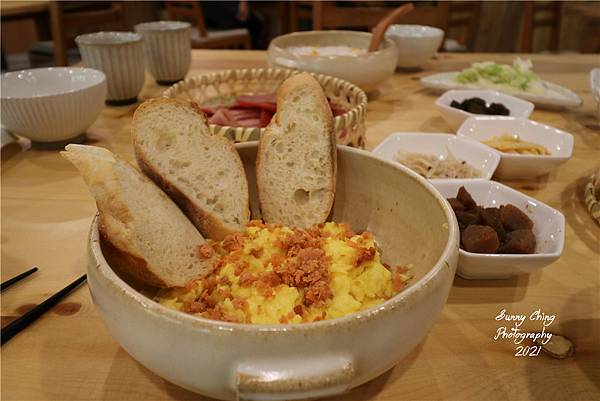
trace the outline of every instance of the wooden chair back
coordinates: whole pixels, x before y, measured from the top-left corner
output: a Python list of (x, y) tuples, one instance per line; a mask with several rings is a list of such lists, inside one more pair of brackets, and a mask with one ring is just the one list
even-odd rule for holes
[(200, 3), (197, 1), (165, 1), (165, 5), (170, 18), (177, 20), (182, 20), (194, 23), (198, 29), (201, 37), (207, 37), (208, 33), (206, 26), (205, 20)]
[[(531, 1), (522, 1), (523, 11), (521, 30), (520, 52), (529, 53), (533, 52), (534, 36), (535, 31), (539, 28), (546, 27), (550, 27), (550, 33), (548, 45), (548, 50), (554, 51), (558, 50), (561, 19), (562, 1), (541, 2)], [(541, 18), (536, 18), (541, 14), (546, 14), (546, 16)]]
[(481, 13), (482, 2), (478, 1), (439, 1), (438, 8), (439, 27), (445, 31), (445, 40), (449, 32), (454, 32), (458, 31), (459, 33), (456, 39), (460, 45), (466, 46), (467, 50), (473, 48), (477, 26)]
[(74, 37), (78, 34), (100, 29), (98, 27), (110, 25), (119, 30), (124, 30), (124, 11), (122, 2), (106, 2), (106, 7), (102, 8), (103, 4), (93, 4), (85, 2), (70, 2), (52, 1), (50, 5), (50, 14), (55, 66), (64, 66), (68, 65), (67, 50), (74, 45)]

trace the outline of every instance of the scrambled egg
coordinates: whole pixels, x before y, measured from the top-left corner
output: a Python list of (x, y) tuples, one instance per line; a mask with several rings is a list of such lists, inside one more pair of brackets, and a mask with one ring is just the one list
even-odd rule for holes
[(278, 323), (300, 323), (340, 317), (382, 303), (403, 287), (409, 278), (404, 269), (391, 269), (382, 263), (372, 235), (366, 232), (359, 235), (352, 233), (346, 224), (328, 223), (305, 230), (295, 230), (285, 227), (264, 224), (255, 221), (250, 223), (244, 232), (231, 235), (220, 243), (215, 242), (200, 248), (199, 253), (203, 258), (217, 256), (214, 273), (209, 277), (191, 282), (186, 287), (161, 290), (154, 299), (163, 305), (178, 310), (209, 318), (235, 322), (267, 324)]

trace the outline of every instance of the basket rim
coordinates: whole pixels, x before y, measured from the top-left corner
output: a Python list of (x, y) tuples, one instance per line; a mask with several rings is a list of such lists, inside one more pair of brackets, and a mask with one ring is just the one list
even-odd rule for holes
[[(259, 68), (241, 68), (227, 69), (211, 71), (188, 77), (174, 84), (162, 92), (162, 97), (174, 98), (175, 95), (193, 87), (200, 87), (196, 83), (202, 76), (210, 76), (214, 79), (219, 76), (223, 76), (231, 74), (246, 74), (250, 72), (263, 72), (273, 71), (274, 74), (279, 72), (286, 73), (290, 76), (303, 71), (281, 68), (261, 67)], [(358, 105), (349, 110), (344, 114), (334, 117), (334, 127), (339, 124), (339, 130), (347, 129), (349, 125), (347, 122), (351, 120), (352, 113), (356, 113), (364, 118), (368, 102), (368, 98), (365, 92), (358, 86), (346, 80), (334, 76), (305, 71), (314, 77), (320, 82), (323, 80), (334, 80), (342, 87), (352, 88), (359, 101)], [(211, 130), (228, 130), (249, 131), (258, 130), (262, 134), (266, 128), (252, 127), (238, 127), (212, 124), (208, 123)]]

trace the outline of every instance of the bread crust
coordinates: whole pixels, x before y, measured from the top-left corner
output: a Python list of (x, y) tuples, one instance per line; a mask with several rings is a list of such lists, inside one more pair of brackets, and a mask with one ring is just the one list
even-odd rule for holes
[[(204, 237), (216, 240), (221, 240), (231, 233), (241, 230), (250, 217), (249, 193), (242, 194), (245, 213), (241, 227), (234, 228), (223, 222), (217, 215), (205, 210), (183, 193), (176, 184), (165, 178), (155, 167), (150, 164), (137, 140), (137, 131), (140, 119), (147, 110), (157, 106), (170, 104), (191, 109), (201, 118), (208, 128), (208, 120), (197, 104), (176, 99), (166, 98), (155, 98), (147, 101), (140, 105), (134, 114), (132, 125), (132, 143), (136, 160), (141, 170), (166, 193), (179, 207)], [(209, 135), (223, 143), (229, 150), (237, 165), (241, 179), (246, 180), (246, 189), (248, 186), (246, 177), (240, 157), (232, 142), (225, 138), (212, 135), (208, 129), (206, 133), (201, 131), (200, 135)]]
[(319, 217), (320, 222), (325, 222), (329, 215), (333, 205), (336, 188), (337, 161), (336, 137), (333, 131), (333, 117), (331, 109), (323, 90), (319, 83), (309, 73), (299, 73), (289, 78), (282, 83), (277, 91), (277, 111), (260, 139), (256, 162), (258, 196), (261, 207), (261, 212), (265, 221), (272, 222), (273, 218), (268, 211), (263, 208), (264, 201), (269, 195), (261, 184), (260, 172), (264, 167), (262, 162), (263, 154), (269, 145), (272, 132), (272, 125), (281, 126), (280, 119), (280, 112), (284, 109), (286, 104), (294, 95), (298, 91), (307, 89), (311, 91), (317, 100), (317, 104), (318, 112), (327, 118), (324, 119), (327, 128), (329, 140), (329, 162), (326, 167), (331, 173), (331, 177), (329, 181), (330, 190), (327, 198), (327, 204), (323, 206), (323, 215)]
[(99, 227), (100, 241), (104, 257), (108, 263), (114, 270), (119, 272), (128, 281), (135, 281), (155, 287), (164, 288), (172, 287), (175, 285), (164, 280), (151, 271), (146, 260), (132, 253), (127, 249), (123, 249), (110, 239), (112, 238), (109, 230), (100, 223)]

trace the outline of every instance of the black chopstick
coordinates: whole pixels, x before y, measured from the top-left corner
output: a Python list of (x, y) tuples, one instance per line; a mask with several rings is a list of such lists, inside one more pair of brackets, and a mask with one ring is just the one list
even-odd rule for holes
[(36, 267), (34, 267), (0, 284), (0, 292), (3, 291), (22, 279), (37, 271), (39, 269)]
[(0, 346), (10, 339), (36, 320), (43, 314), (60, 301), (71, 291), (77, 287), (87, 279), (85, 274), (58, 292), (53, 295), (37, 306), (3, 328), (0, 331), (1, 342)]

